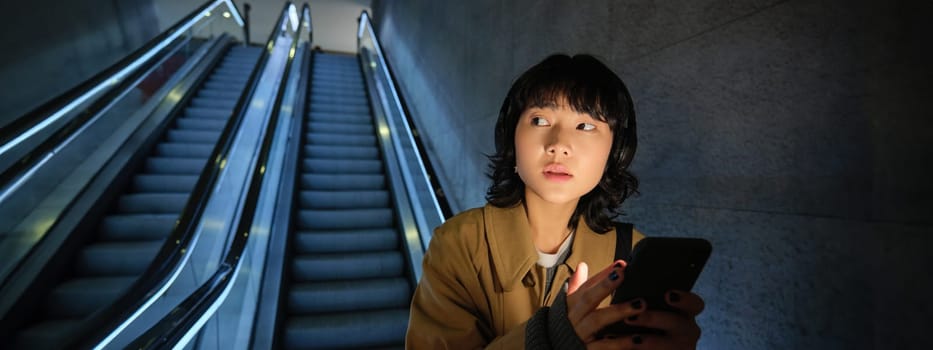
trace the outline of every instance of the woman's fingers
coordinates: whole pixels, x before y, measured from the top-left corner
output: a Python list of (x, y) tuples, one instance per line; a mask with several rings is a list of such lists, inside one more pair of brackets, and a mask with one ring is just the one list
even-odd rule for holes
[(689, 317), (678, 313), (662, 311), (652, 311), (648, 310), (638, 314), (634, 317), (626, 318), (625, 322), (630, 325), (660, 330), (664, 332), (664, 336), (656, 335), (649, 335), (643, 337), (645, 338), (660, 338), (669, 340), (677, 344), (696, 344), (701, 335), (701, 330), (693, 317)]
[(574, 293), (587, 281), (588, 277), (588, 265), (584, 262), (580, 262), (577, 267), (576, 271), (574, 273), (571, 277), (568, 285), (568, 289), (567, 294), (569, 295)]
[(693, 293), (677, 290), (670, 290), (665, 295), (665, 299), (667, 303), (684, 314), (691, 317), (695, 317), (701, 313), (705, 307), (705, 303), (701, 297)]
[(577, 333), (584, 342), (589, 342), (595, 339), (595, 334), (610, 324), (621, 321), (630, 317), (635, 317), (645, 310), (645, 301), (642, 299), (636, 299), (626, 303), (613, 305), (595, 310), (586, 315), (576, 326)]
[(622, 345), (618, 349), (641, 349), (664, 350), (675, 350), (696, 349), (696, 341), (691, 342), (681, 339), (673, 339), (669, 337), (654, 335), (632, 335), (623, 338)]
[(573, 325), (578, 322), (591, 311), (616, 288), (623, 279), (623, 274), (625, 263), (620, 260), (586, 281), (571, 295), (567, 296), (568, 317)]
[(636, 349), (637, 344), (632, 340), (633, 336), (626, 336), (622, 337), (606, 338), (586, 344), (587, 350), (623, 350)]

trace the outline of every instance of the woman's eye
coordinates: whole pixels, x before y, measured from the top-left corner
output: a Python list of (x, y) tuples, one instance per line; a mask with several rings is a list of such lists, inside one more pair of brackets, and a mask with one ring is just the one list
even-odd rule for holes
[(594, 124), (584, 123), (580, 123), (577, 127), (578, 130), (582, 130), (587, 131), (595, 130), (596, 126)]
[(549, 124), (549, 122), (545, 119), (541, 117), (534, 117), (530, 120), (532, 121), (532, 125), (539, 126), (548, 126)]

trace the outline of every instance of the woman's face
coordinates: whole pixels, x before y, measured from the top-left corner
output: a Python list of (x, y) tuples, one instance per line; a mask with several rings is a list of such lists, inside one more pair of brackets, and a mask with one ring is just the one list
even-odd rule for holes
[(612, 142), (612, 132), (607, 123), (598, 120), (587, 114), (573, 111), (564, 101), (554, 107), (530, 108), (524, 111), (520, 117), (516, 128), (515, 141), (517, 172), (526, 186), (526, 200), (531, 200), (533, 196), (554, 204), (576, 204), (579, 198), (591, 191), (600, 181), (608, 159)]

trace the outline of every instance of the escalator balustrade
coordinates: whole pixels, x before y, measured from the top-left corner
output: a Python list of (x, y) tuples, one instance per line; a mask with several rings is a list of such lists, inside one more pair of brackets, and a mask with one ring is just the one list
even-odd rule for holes
[(261, 48), (237, 46), (229, 47), (222, 60), (214, 69), (145, 160), (115, 203), (97, 203), (111, 207), (96, 225), (95, 237), (83, 247), (72, 262), (70, 269), (47, 293), (34, 313), (35, 319), (18, 332), (17, 348), (57, 348), (75, 327), (94, 312), (115, 301), (148, 267), (174, 226), (210, 154), (234, 108), (261, 53)]

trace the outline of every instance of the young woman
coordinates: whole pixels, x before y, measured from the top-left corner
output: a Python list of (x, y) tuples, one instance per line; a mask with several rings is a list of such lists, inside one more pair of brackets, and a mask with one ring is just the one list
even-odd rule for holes
[[(636, 147), (635, 117), (632, 99), (621, 79), (597, 59), (587, 55), (553, 55), (528, 70), (515, 81), (501, 107), (495, 133), (496, 153), (490, 157), (492, 184), (487, 193), (488, 205), (461, 213), (437, 228), (423, 262), (424, 274), (414, 294), (406, 343), (409, 349), (528, 348), (694, 349), (701, 332), (694, 319), (705, 305), (699, 296), (685, 291), (669, 291), (664, 299), (678, 312), (648, 310), (644, 299), (609, 305), (610, 294), (624, 279), (625, 261), (614, 261), (617, 239), (634, 244), (643, 237), (638, 231), (616, 232), (612, 219), (618, 215), (622, 202), (637, 190), (637, 179), (627, 171)], [(596, 338), (597, 331), (617, 321), (663, 331), (658, 333)], [(606, 267), (590, 273), (589, 266)]]

